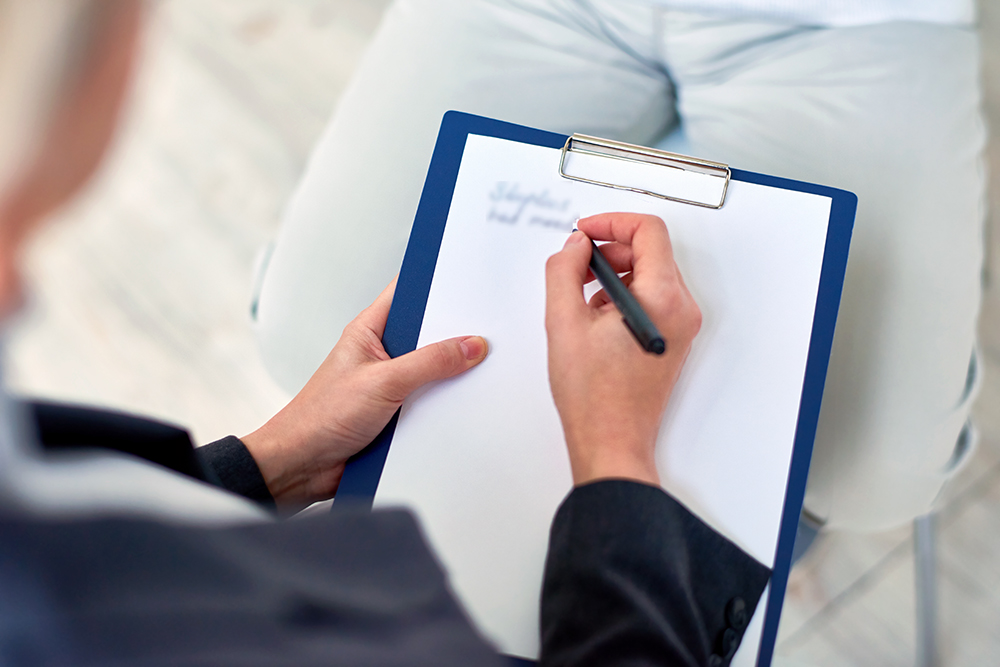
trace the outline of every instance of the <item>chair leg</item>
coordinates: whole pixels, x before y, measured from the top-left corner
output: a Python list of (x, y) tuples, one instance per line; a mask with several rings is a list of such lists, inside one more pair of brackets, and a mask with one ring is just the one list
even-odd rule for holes
[(937, 640), (937, 612), (936, 535), (935, 517), (932, 512), (915, 519), (913, 528), (914, 538), (916, 604), (916, 663), (918, 667), (940, 667), (940, 661)]

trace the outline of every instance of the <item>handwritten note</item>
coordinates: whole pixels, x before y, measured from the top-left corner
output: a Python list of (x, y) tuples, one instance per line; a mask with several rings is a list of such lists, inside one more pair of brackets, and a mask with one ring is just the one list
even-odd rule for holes
[(487, 221), (513, 226), (524, 224), (531, 226), (539, 226), (562, 231), (568, 234), (572, 232), (579, 216), (573, 209), (569, 198), (553, 198), (547, 188), (542, 190), (527, 188), (516, 182), (501, 181), (496, 183), (489, 195), (490, 204)]

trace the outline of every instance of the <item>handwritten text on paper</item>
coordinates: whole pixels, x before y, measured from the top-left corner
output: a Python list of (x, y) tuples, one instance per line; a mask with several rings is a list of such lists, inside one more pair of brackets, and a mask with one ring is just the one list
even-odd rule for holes
[(571, 207), (571, 199), (558, 199), (552, 196), (548, 189), (533, 190), (512, 182), (498, 182), (489, 194), (490, 206), (487, 217), (488, 221), (512, 226), (522, 224), (549, 228), (567, 233), (572, 231), (579, 217)]

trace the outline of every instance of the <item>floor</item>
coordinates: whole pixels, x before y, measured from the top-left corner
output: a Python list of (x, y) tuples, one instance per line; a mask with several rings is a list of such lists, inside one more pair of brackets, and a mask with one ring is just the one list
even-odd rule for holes
[[(7, 376), (11, 385), (27, 393), (122, 407), (188, 425), (199, 442), (253, 430), (288, 400), (263, 371), (250, 330), (248, 305), (256, 252), (275, 231), (282, 207), (322, 126), (375, 28), (387, 0), (161, 0), (151, 17), (144, 60), (123, 131), (98, 180), (36, 241), (27, 264), (35, 285), (26, 313), (8, 334)], [(878, 535), (834, 534), (823, 537), (792, 574), (779, 637), (778, 656), (806, 665), (914, 665), (915, 619), (911, 530), (906, 528)], [(950, 666), (1000, 664), (1000, 408), (1000, 233), (990, 232), (990, 274), (981, 321), (981, 341), (986, 374), (976, 413), (982, 437), (974, 460), (947, 491), (939, 518), (942, 664)], [(1000, 5), (984, 1), (982, 11), (987, 116), (1000, 128)], [(1000, 169), (991, 175), (992, 211), (1000, 204)], [(1000, 164), (1000, 140), (988, 148), (992, 164)]]

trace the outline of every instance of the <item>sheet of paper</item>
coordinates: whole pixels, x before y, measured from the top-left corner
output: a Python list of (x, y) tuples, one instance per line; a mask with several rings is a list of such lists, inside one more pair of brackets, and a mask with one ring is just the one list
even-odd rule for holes
[[(559, 150), (480, 136), (469, 136), (436, 266), (418, 345), (466, 333), (484, 335), (491, 344), (490, 356), (469, 374), (425, 388), (404, 405), (375, 499), (375, 506), (407, 505), (415, 510), (449, 573), (454, 588), (481, 629), (506, 653), (537, 657), (539, 593), (551, 519), (572, 483), (559, 420), (549, 391), (544, 323), (546, 258), (560, 249), (578, 218), (608, 210), (656, 214), (667, 222), (680, 270), (703, 313), (703, 324), (675, 391), (660, 434), (657, 462), (665, 488), (693, 511), (764, 564), (773, 564), (795, 431), (831, 202), (827, 197), (732, 181), (724, 208), (711, 210), (566, 180), (558, 175)], [(734, 664), (754, 665), (766, 598), (762, 600)]]

